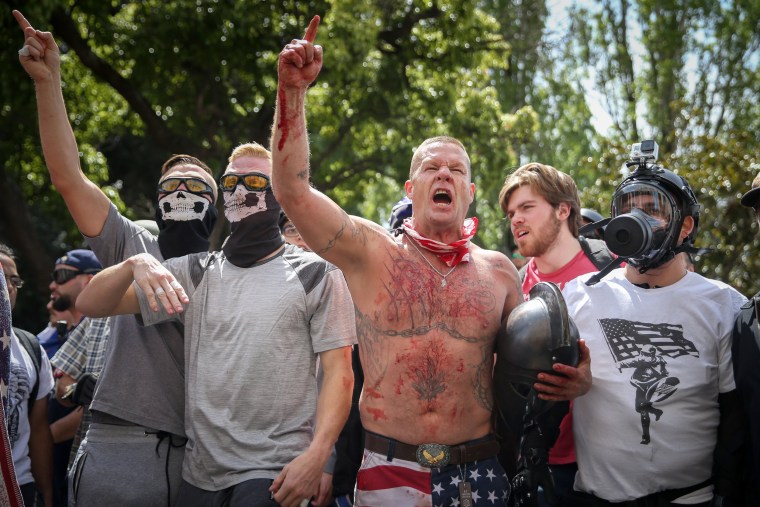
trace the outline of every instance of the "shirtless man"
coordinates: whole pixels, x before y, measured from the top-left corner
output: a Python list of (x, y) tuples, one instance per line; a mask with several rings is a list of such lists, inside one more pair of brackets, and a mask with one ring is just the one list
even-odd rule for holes
[(361, 419), (367, 431), (364, 460), (357, 479), (356, 505), (428, 505), (454, 501), (503, 505), (508, 489), (506, 476), (496, 460), (497, 449), (492, 433), (492, 373), (495, 337), (501, 323), (522, 299), (516, 270), (505, 255), (469, 243), (477, 228), (477, 219), (464, 219), (475, 192), (468, 154), (460, 141), (447, 136), (425, 140), (414, 153), (405, 191), (413, 203), (413, 217), (405, 222), (404, 233), (394, 238), (376, 223), (346, 214), (337, 204), (309, 185), (309, 152), (304, 105), (306, 92), (321, 70), (322, 48), (313, 44), (320, 18), (314, 17), (303, 40), (294, 40), (280, 53), (278, 102), (272, 136), (273, 182), (276, 197), (311, 249), (343, 270), (354, 302), (361, 359), (366, 378), (360, 403)]

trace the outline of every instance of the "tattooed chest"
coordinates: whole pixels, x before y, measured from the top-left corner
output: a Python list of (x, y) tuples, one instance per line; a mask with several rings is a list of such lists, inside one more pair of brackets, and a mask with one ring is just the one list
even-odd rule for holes
[(398, 259), (386, 271), (381, 291), (376, 300), (379, 310), (377, 326), (390, 328), (405, 327), (412, 328), (429, 326), (438, 323), (443, 323), (453, 327), (468, 319), (477, 327), (486, 327), (494, 322), (494, 315), (498, 315), (497, 297), (492, 283), (480, 278), (475, 268), (465, 265), (446, 277), (446, 285), (441, 287), (442, 276), (410, 260)]

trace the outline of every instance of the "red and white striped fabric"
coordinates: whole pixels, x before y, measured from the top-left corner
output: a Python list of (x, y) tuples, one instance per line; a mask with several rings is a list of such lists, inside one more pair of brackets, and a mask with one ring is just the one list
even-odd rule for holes
[(384, 455), (365, 450), (363, 463), (358, 473), (354, 503), (354, 507), (375, 507), (383, 505), (412, 506), (419, 507), (432, 506), (431, 470), (413, 462), (396, 459), (389, 463)]

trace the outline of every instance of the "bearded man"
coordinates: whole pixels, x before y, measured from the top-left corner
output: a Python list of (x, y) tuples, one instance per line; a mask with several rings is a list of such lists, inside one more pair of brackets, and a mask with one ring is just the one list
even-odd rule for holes
[[(510, 223), (511, 231), (520, 254), (530, 259), (520, 271), (523, 293), (527, 295), (538, 282), (552, 282), (563, 288), (566, 283), (583, 274), (597, 271), (601, 268), (594, 252), (603, 251), (605, 261), (612, 258), (602, 240), (590, 240), (578, 235), (581, 222), (581, 206), (576, 184), (569, 175), (545, 164), (531, 162), (517, 169), (507, 177), (500, 193), (499, 200), (501, 207)], [(549, 463), (554, 479), (557, 502), (553, 505), (569, 505), (573, 503), (573, 481), (577, 468), (574, 449), (571, 413), (562, 420), (559, 435), (549, 454)], [(534, 386), (544, 400), (560, 401), (544, 391), (544, 386), (539, 383)], [(541, 494), (539, 498), (540, 505), (546, 505)], [(587, 349), (583, 343), (584, 354)]]

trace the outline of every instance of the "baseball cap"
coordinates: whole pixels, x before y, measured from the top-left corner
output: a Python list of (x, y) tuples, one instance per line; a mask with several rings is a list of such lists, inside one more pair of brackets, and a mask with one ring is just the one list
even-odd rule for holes
[(88, 274), (94, 274), (99, 272), (102, 270), (102, 266), (95, 255), (91, 250), (81, 249), (76, 249), (68, 252), (56, 260), (54, 264), (63, 264), (77, 269), (83, 273)]
[(752, 183), (752, 189), (744, 194), (741, 199), (740, 203), (745, 206), (750, 207), (756, 207), (760, 198), (760, 173), (755, 178)]

